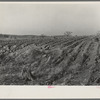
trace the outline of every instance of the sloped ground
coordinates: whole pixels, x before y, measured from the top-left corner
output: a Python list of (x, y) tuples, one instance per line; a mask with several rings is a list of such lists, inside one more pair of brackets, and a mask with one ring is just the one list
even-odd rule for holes
[(62, 36), (64, 37), (60, 37), (52, 38), (53, 37), (47, 38), (34, 39), (28, 40), (30, 39), (12, 40), (5, 40), (0, 43), (0, 84), (3, 85), (99, 85), (100, 83), (100, 42), (98, 37), (96, 36), (92, 36), (68, 37)]

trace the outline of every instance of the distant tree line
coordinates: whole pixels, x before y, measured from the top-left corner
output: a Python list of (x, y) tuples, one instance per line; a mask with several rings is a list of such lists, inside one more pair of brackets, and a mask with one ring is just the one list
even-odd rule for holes
[(3, 38), (9, 38), (9, 35), (1, 34), (0, 33), (0, 37)]

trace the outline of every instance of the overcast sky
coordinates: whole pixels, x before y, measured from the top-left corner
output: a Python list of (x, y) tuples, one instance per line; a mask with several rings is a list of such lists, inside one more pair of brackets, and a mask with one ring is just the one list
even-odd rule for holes
[(100, 30), (100, 2), (95, 3), (91, 3), (87, 2), (88, 3), (82, 3), (84, 2), (78, 3), (79, 2), (73, 3), (74, 2), (70, 3), (0, 3), (0, 33), (9, 34), (16, 34), (20, 35), (24, 34), (26, 35), (31, 34), (35, 35), (34, 34), (40, 35), (38, 34), (53, 35), (60, 35), (64, 34), (65, 31), (72, 31), (74, 35), (94, 34), (98, 31)]

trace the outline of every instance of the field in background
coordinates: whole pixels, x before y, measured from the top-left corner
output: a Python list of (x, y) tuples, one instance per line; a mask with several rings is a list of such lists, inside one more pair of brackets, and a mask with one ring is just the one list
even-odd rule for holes
[(63, 36), (13, 36), (5, 36), (1, 35), (0, 38), (0, 85), (99, 85), (100, 83), (100, 44), (99, 37), (97, 36)]

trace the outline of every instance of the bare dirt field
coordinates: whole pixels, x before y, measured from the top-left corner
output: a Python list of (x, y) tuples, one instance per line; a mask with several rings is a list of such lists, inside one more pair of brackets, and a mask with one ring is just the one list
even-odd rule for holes
[(30, 38), (26, 36), (26, 38), (22, 38), (0, 39), (0, 85), (99, 85), (100, 83), (100, 44), (99, 37), (97, 36), (68, 36), (70, 37), (64, 36), (51, 36), (43, 37), (39, 36)]

